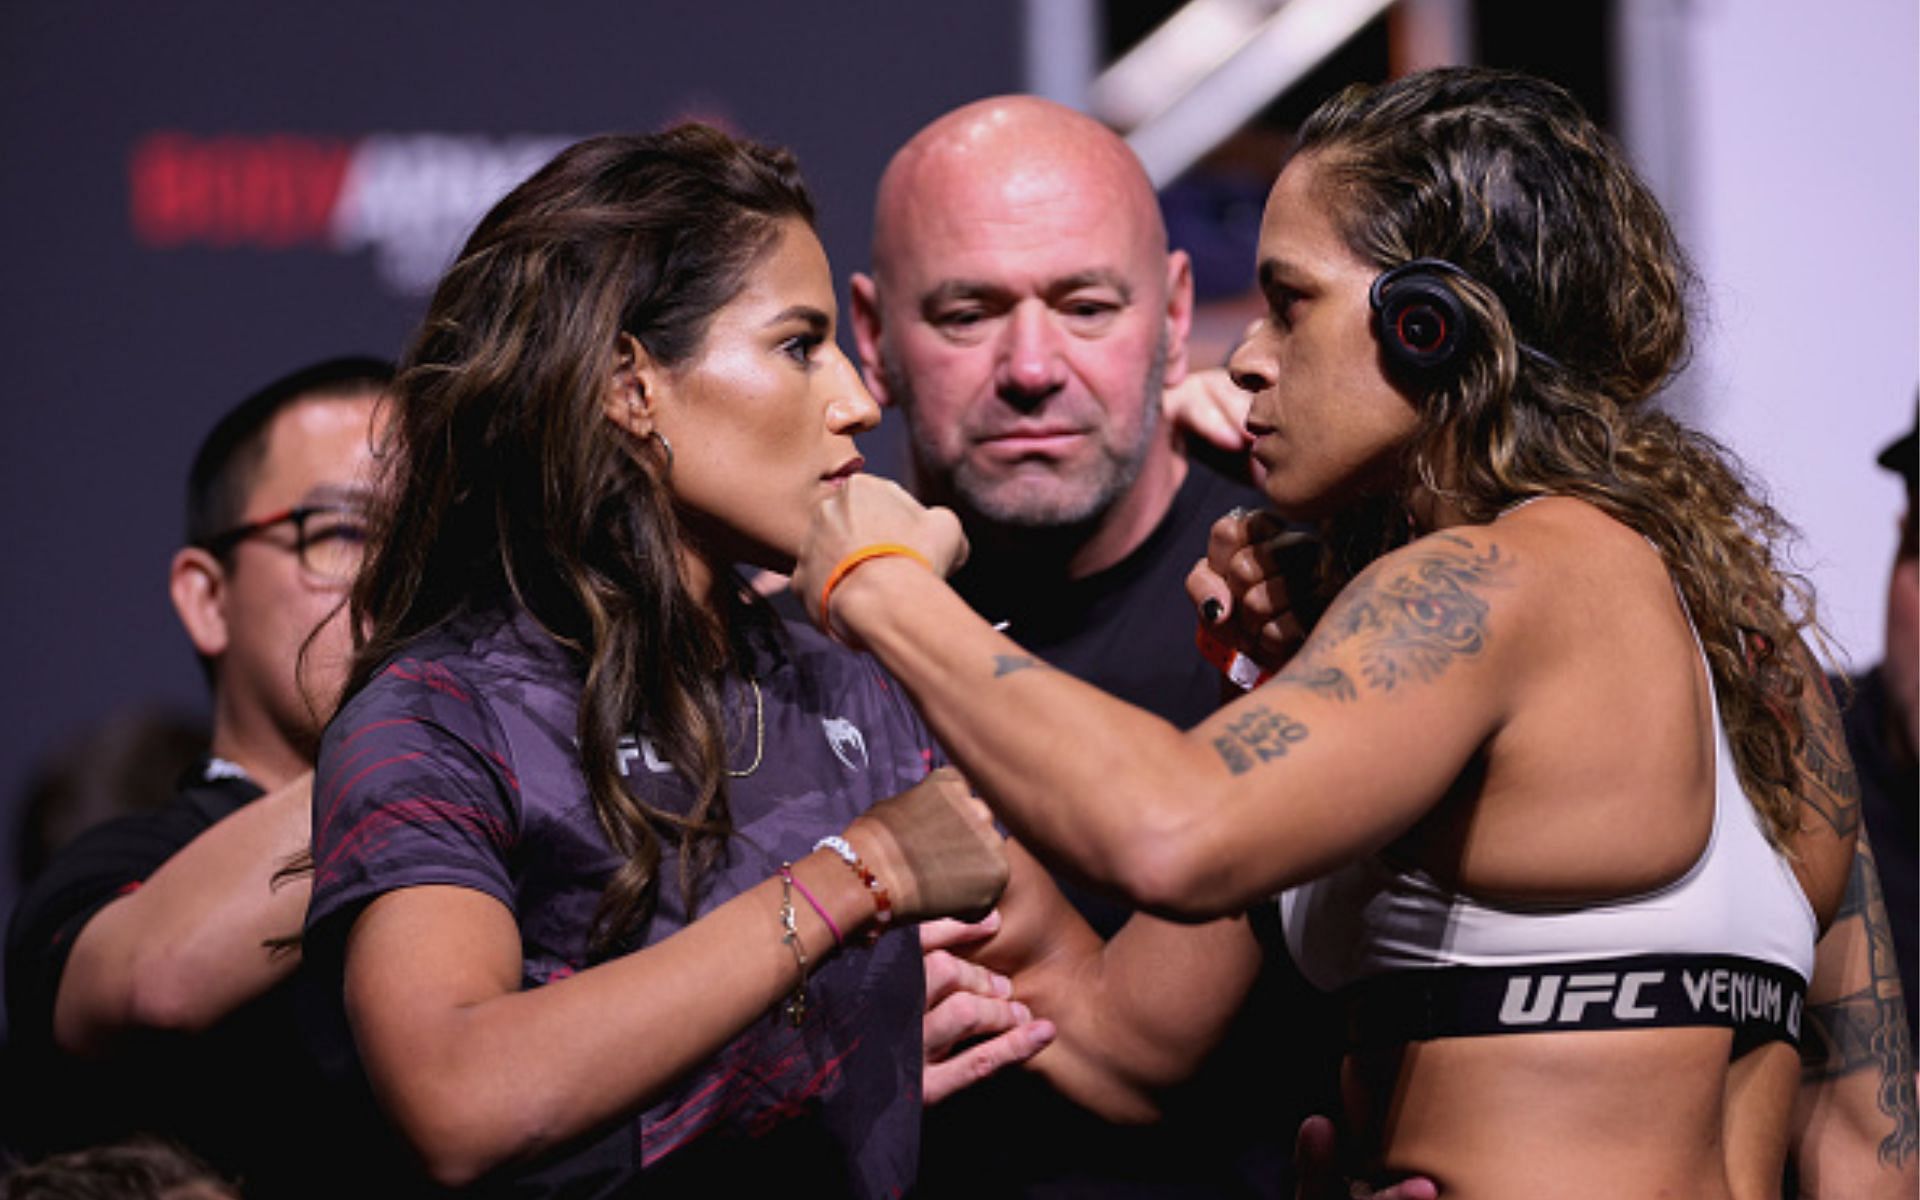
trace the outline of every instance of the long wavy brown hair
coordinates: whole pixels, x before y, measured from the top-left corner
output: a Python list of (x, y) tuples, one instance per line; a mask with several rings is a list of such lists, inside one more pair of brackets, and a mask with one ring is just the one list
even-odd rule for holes
[(1548, 494), (1582, 497), (1654, 542), (1682, 592), (1707, 655), (1742, 782), (1778, 846), (1797, 826), (1799, 702), (1812, 668), (1800, 635), (1818, 632), (1811, 588), (1784, 560), (1793, 531), (1726, 448), (1660, 409), (1655, 398), (1687, 359), (1691, 273), (1661, 207), (1612, 142), (1561, 87), (1526, 75), (1461, 67), (1411, 75), (1380, 87), (1352, 87), (1320, 106), (1301, 127), (1294, 155), (1311, 157), (1343, 238), (1356, 254), (1384, 270), (1421, 258), (1445, 259), (1465, 274), (1445, 277), (1478, 325), (1461, 365), (1450, 376), (1416, 385), (1420, 424), (1406, 452), (1406, 493), (1344, 519), (1329, 538), (1350, 567), (1409, 537), (1408, 503), (1417, 489), (1443, 498), (1472, 521), (1487, 522), (1518, 500)]
[[(346, 690), (352, 695), (412, 640), (463, 612), (518, 604), (571, 654), (581, 679), (577, 734), (582, 768), (599, 825), (624, 862), (609, 879), (589, 934), (589, 953), (604, 957), (654, 911), (663, 844), (677, 847), (688, 909), (731, 830), (724, 769), (723, 696), (726, 676), (742, 670), (746, 631), (760, 624), (745, 588), (736, 588), (716, 614), (690, 592), (681, 567), (682, 533), (670, 489), (671, 453), (627, 434), (606, 417), (604, 404), (623, 333), (669, 370), (697, 356), (714, 314), (738, 292), (787, 219), (813, 223), (814, 208), (791, 155), (689, 123), (652, 136), (598, 136), (570, 147), (500, 201), (481, 221), (440, 283), (396, 377), (381, 456), (383, 505), (373, 515), (367, 559), (350, 596), (357, 647)], [(618, 770), (618, 741), (640, 727), (691, 787), (695, 799), (685, 813), (668, 812), (627, 789)]]

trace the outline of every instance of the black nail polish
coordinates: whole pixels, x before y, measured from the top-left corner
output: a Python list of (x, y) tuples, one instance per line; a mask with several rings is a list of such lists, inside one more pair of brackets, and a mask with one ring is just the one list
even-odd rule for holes
[(1217, 598), (1209, 598), (1204, 600), (1201, 607), (1202, 615), (1208, 624), (1217, 624), (1224, 614), (1224, 607)]

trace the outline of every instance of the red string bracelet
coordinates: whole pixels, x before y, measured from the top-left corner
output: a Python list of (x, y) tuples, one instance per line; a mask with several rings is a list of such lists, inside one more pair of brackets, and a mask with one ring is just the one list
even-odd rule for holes
[(910, 546), (898, 543), (875, 543), (854, 550), (838, 562), (827, 578), (821, 589), (819, 610), (823, 621), (828, 619), (830, 597), (834, 590), (853, 569), (870, 560), (883, 557), (905, 557), (917, 562), (931, 572), (932, 566), (925, 556)]

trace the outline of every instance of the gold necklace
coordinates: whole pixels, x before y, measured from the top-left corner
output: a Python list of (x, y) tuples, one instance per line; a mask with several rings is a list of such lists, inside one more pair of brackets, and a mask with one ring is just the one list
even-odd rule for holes
[(741, 771), (727, 768), (726, 773), (731, 778), (744, 778), (754, 773), (762, 762), (765, 736), (764, 704), (761, 690), (756, 680), (749, 676), (747, 681), (753, 692), (755, 703), (755, 748), (751, 763)]

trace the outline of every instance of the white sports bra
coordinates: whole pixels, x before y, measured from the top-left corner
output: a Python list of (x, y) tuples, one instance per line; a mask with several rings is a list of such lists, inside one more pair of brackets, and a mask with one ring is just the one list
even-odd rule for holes
[(1812, 972), (1818, 921), (1788, 862), (1767, 840), (1760, 818), (1741, 787), (1716, 703), (1713, 710), (1716, 763), (1714, 820), (1704, 853), (1679, 880), (1644, 894), (1573, 906), (1522, 907), (1490, 903), (1450, 890), (1419, 869), (1380, 853), (1284, 892), (1279, 901), (1287, 944), (1306, 977), (1323, 990), (1349, 992), (1364, 1026), (1355, 1036), (1403, 1041), (1445, 1036), (1654, 1025), (1730, 1025), (1748, 1045), (1775, 1036), (1796, 1042), (1804, 987)]

